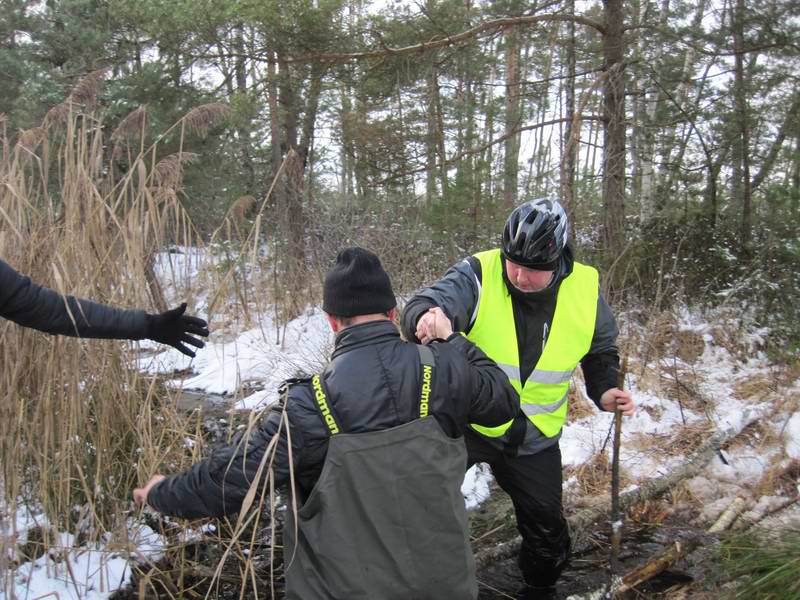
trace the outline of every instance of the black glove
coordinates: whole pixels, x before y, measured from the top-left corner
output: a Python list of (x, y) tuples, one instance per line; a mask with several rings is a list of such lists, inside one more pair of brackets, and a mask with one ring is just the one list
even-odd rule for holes
[(184, 302), (178, 307), (157, 315), (147, 314), (147, 338), (162, 343), (170, 345), (189, 357), (195, 358), (195, 352), (188, 348), (184, 343), (200, 348), (204, 347), (205, 343), (193, 335), (208, 337), (209, 333), (206, 320), (184, 314), (187, 306)]

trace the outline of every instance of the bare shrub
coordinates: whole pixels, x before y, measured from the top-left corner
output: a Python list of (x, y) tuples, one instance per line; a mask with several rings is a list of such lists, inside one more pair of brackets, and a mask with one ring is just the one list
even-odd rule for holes
[(740, 381), (737, 381), (733, 387), (733, 393), (736, 398), (742, 400), (754, 399), (760, 401), (770, 392), (776, 392), (778, 383), (775, 377), (771, 375), (762, 374), (749, 377)]
[(99, 87), (107, 73), (107, 69), (100, 69), (89, 73), (80, 79), (71, 92), (68, 98), (67, 102), (71, 104), (83, 105), (88, 108), (93, 108), (97, 106), (97, 94)]
[(313, 267), (320, 281), (333, 262), (338, 251), (347, 246), (362, 246), (376, 253), (391, 277), (395, 293), (402, 297), (411, 294), (422, 286), (438, 279), (450, 265), (463, 256), (453, 253), (451, 247), (435, 243), (436, 234), (425, 221), (424, 213), (418, 205), (389, 201), (376, 207), (366, 208), (355, 201), (349, 201), (345, 198), (335, 197), (325, 202), (317, 201), (313, 209), (314, 217), (309, 224), (310, 247)]
[[(591, 503), (600, 502), (608, 502), (611, 490), (611, 463), (607, 452), (597, 452), (581, 465), (574, 469), (573, 473), (577, 479), (579, 494)], [(620, 487), (624, 488), (630, 481), (625, 472), (621, 468), (620, 477)]]
[(256, 198), (251, 195), (246, 195), (240, 197), (234, 202), (229, 211), (229, 216), (238, 223), (242, 223), (247, 215), (253, 208), (256, 204)]
[(706, 421), (701, 421), (684, 426), (677, 431), (673, 436), (673, 441), (671, 445), (673, 455), (678, 456), (689, 456), (698, 450), (708, 439), (715, 428), (713, 423)]

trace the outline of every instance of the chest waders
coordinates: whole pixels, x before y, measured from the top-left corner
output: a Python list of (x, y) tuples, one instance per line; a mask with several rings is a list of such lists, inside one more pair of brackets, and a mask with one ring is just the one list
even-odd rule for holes
[[(482, 284), (476, 318), (467, 337), (498, 364), (520, 396), (522, 413), (547, 437), (552, 438), (559, 434), (566, 419), (569, 384), (574, 370), (590, 348), (594, 333), (598, 298), (598, 273), (594, 268), (575, 262), (572, 273), (560, 282), (551, 328), (540, 357), (534, 369), (525, 382), (520, 380), (519, 350), (511, 297), (504, 280), (500, 249), (475, 254), (482, 268)], [(498, 438), (506, 434), (514, 420), (497, 427), (485, 427), (471, 423), (473, 429), (488, 437)], [(541, 343), (538, 339), (528, 343)]]
[(446, 437), (435, 418), (426, 415), (434, 379), (434, 356), (428, 347), (418, 346), (421, 360), (419, 396), (421, 418), (386, 430), (355, 434), (344, 433), (319, 375), (312, 382), (320, 414), (331, 436), (322, 472), (308, 499), (298, 511), (296, 525), (289, 509), (285, 529), (286, 599), (294, 600), (474, 600), (478, 595), (465, 506), (460, 490), (466, 465), (466, 453), (463, 440)]

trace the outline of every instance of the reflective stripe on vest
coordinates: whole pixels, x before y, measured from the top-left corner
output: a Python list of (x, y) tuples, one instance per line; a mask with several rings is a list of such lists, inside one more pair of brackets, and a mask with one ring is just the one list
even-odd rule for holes
[[(598, 296), (598, 273), (594, 268), (575, 262), (572, 273), (560, 283), (554, 317), (544, 349), (533, 371), (524, 383), (520, 381), (519, 356), (511, 297), (503, 278), (500, 249), (475, 254), (482, 267), (482, 289), (477, 318), (467, 337), (482, 349), (505, 372), (513, 386), (520, 395), (522, 410), (545, 436), (554, 437), (559, 433), (566, 419), (569, 383), (576, 366), (589, 350), (594, 333)], [(497, 427), (485, 427), (473, 424), (475, 430), (489, 437), (500, 437), (508, 430), (512, 421)]]

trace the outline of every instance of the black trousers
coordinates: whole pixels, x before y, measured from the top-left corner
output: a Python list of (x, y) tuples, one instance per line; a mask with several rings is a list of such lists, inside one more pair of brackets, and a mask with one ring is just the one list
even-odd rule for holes
[(465, 439), (468, 455), (468, 467), (480, 461), (489, 464), (497, 483), (510, 497), (514, 505), (518, 529), (522, 538), (522, 545), (519, 557), (519, 565), (528, 586), (545, 587), (554, 585), (566, 565), (570, 550), (570, 539), (568, 526), (563, 514), (562, 495), (561, 454), (557, 443), (535, 454), (524, 456), (513, 456), (493, 446), (479, 434), (467, 429)]

